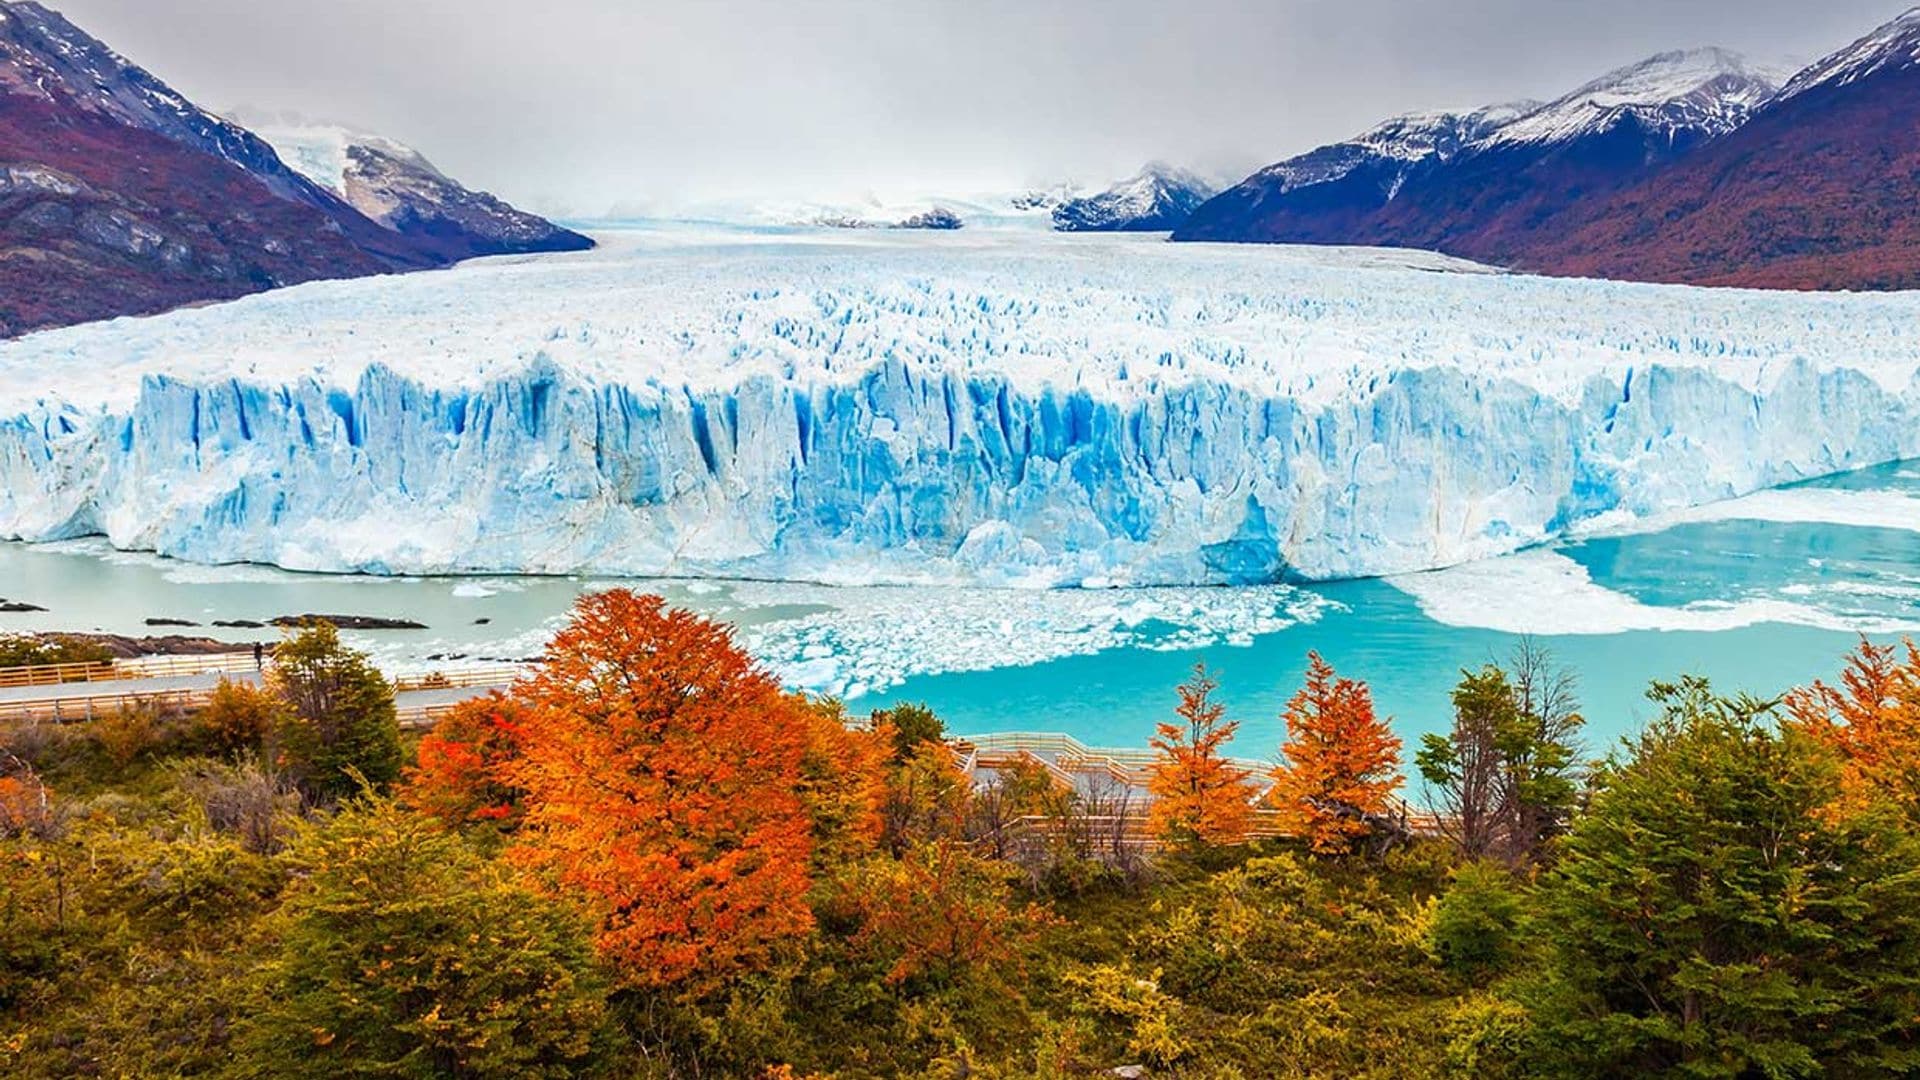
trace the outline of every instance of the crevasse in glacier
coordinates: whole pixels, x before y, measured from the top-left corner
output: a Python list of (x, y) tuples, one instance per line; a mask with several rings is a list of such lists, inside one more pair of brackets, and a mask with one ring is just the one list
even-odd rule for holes
[(305, 286), (225, 305), (39, 334), (0, 347), (0, 534), (33, 540), (102, 533), (116, 545), (193, 559), (383, 573), (513, 571), (1029, 585), (1222, 583), (1400, 573), (1510, 551), (1600, 519), (1659, 513), (1837, 470), (1920, 454), (1920, 296), (1769, 294), (1517, 277), (1412, 252), (1189, 246), (1097, 237), (750, 234), (665, 229), (619, 235), (596, 254), (484, 261), (445, 273)]

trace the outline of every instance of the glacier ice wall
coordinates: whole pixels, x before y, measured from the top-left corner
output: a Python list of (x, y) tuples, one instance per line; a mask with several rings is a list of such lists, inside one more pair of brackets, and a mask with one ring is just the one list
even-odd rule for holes
[(957, 243), (884, 239), (850, 253), (841, 246), (630, 243), (604, 255), (495, 264), (395, 283), (332, 283), (210, 309), (35, 336), (0, 348), (0, 534), (34, 540), (103, 533), (115, 544), (189, 559), (384, 573), (505, 571), (1032, 585), (1227, 583), (1402, 573), (1510, 551), (1600, 519), (1654, 514), (1920, 452), (1920, 302), (1911, 297), (1812, 298), (1481, 276), (1361, 253), (1242, 253), (1044, 239)]

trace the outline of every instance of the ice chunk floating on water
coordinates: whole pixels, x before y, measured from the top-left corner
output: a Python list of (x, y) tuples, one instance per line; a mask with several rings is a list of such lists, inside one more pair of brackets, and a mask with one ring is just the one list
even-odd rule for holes
[(1763, 596), (1697, 601), (1681, 606), (1653, 606), (1594, 582), (1585, 566), (1556, 551), (1540, 549), (1431, 572), (1393, 577), (1388, 582), (1414, 598), (1429, 618), (1450, 626), (1483, 628), (1516, 634), (1563, 635), (1615, 634), (1630, 631), (1722, 631), (1770, 622), (1860, 633), (1893, 634), (1920, 631), (1920, 621), (1857, 613), (1843, 613), (1797, 600), (1824, 590), (1842, 593), (1850, 591), (1848, 585), (1788, 586), (1782, 592), (1797, 599)]
[(766, 660), (787, 685), (853, 698), (888, 689), (914, 676), (1013, 667), (1121, 648), (1179, 651), (1222, 645), (1250, 645), (1254, 637), (1315, 620), (1337, 605), (1313, 591), (1285, 586), (1240, 588), (1153, 588), (1131, 591), (1077, 589), (1046, 593), (949, 587), (796, 590), (795, 586), (743, 583), (730, 590), (733, 602), (766, 608), (813, 599), (822, 610), (747, 628), (742, 639), (749, 651)]
[(594, 254), (482, 261), (443, 273), (307, 285), (205, 309), (71, 328), (0, 344), (0, 535), (39, 540), (103, 533), (115, 544), (192, 559), (381, 573), (588, 572), (849, 582), (1146, 585), (1320, 579), (1425, 569), (1520, 549), (1586, 524), (1669, 512), (1824, 473), (1920, 454), (1920, 294), (1814, 296), (1499, 276), (1419, 253), (1161, 244), (1126, 238), (977, 233), (953, 235), (746, 234), (657, 230), (616, 237)]

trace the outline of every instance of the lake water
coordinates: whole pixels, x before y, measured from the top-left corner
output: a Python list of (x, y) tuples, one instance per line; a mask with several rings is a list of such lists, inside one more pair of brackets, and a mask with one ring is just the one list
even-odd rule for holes
[[(0, 614), (0, 629), (209, 634), (243, 642), (273, 631), (212, 628), (211, 622), (311, 613), (399, 617), (426, 623), (428, 630), (359, 632), (347, 636), (395, 670), (534, 656), (580, 592), (618, 584), (658, 591), (673, 602), (736, 624), (746, 645), (793, 684), (842, 695), (859, 710), (902, 700), (926, 701), (958, 732), (1059, 730), (1099, 745), (1139, 746), (1174, 705), (1174, 687), (1198, 659), (1216, 669), (1230, 716), (1243, 721), (1237, 754), (1271, 757), (1280, 737), (1279, 711), (1316, 648), (1343, 673), (1367, 680), (1407, 741), (1447, 724), (1447, 693), (1462, 668), (1505, 655), (1527, 633), (1579, 675), (1592, 748), (1601, 750), (1645, 721), (1647, 681), (1700, 672), (1724, 689), (1770, 694), (1832, 672), (1862, 632), (1880, 641), (1920, 631), (1920, 466), (1891, 465), (1735, 500), (1613, 535), (1597, 534), (1502, 559), (1407, 578), (1293, 587), (1020, 592), (951, 588), (837, 588), (779, 583), (623, 581), (582, 577), (382, 578), (300, 574), (253, 566), (207, 567), (111, 550), (97, 540), (38, 546), (0, 543), (0, 597), (43, 605), (48, 612)], [(191, 620), (198, 628), (149, 628), (148, 618)]]

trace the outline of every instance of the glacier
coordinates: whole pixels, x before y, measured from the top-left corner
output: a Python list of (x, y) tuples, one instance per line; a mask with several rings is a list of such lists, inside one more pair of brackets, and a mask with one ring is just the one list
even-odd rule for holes
[(213, 306), (57, 330), (0, 343), (0, 535), (34, 542), (87, 536), (183, 559), (364, 573), (545, 573), (1039, 587), (1229, 584), (1401, 574), (1517, 551), (1569, 533), (1673, 512), (1820, 475), (1920, 454), (1920, 294), (1791, 294), (1533, 278), (1412, 251), (1172, 245), (1141, 238), (982, 230), (944, 235), (658, 226), (598, 233), (598, 252), (480, 260), (444, 272), (305, 285)]

